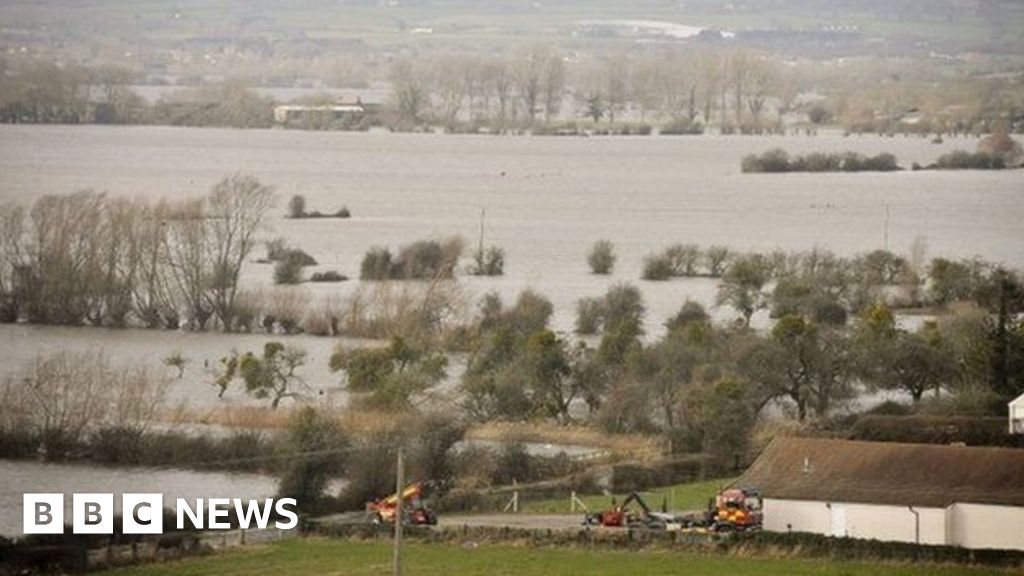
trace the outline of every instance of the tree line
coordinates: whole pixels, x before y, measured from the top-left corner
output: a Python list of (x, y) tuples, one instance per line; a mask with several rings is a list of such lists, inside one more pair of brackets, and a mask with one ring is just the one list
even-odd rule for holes
[[(586, 120), (597, 132), (624, 133), (625, 128), (599, 128), (640, 123), (649, 129), (627, 132), (647, 134), (653, 122), (666, 134), (700, 133), (713, 124), (723, 133), (757, 133), (785, 131), (788, 117), (806, 128), (837, 123), (851, 133), (981, 134), (1001, 128), (1015, 133), (1024, 130), (1024, 111), (1019, 78), (942, 78), (926, 81), (901, 68), (893, 71), (886, 63), (854, 62), (839, 69), (807, 61), (794, 66), (762, 52), (729, 48), (652, 49), (602, 54), (567, 52), (554, 45), (537, 44), (515, 51), (489, 55), (446, 53), (401, 57), (392, 61), (387, 75), (392, 97), (362, 117), (312, 123), (301, 127), (364, 130), (377, 125), (400, 131), (440, 126), (450, 131), (559, 133), (551, 127)], [(196, 126), (272, 127), (275, 102), (236, 80), (178, 90), (149, 105), (129, 88), (137, 78), (131, 71), (110, 66), (89, 68), (29, 60), (3, 64), (6, 72), (0, 76), (0, 121), (44, 123), (147, 123)], [(328, 94), (304, 98), (309, 103), (330, 103)]]
[(214, 325), (231, 332), (253, 321), (239, 282), (240, 270), (258, 243), (258, 234), (274, 200), (273, 191), (252, 176), (237, 174), (218, 181), (204, 198), (150, 203), (139, 199), (111, 198), (101, 192), (85, 191), (63, 196), (49, 195), (38, 199), (29, 210), (12, 203), (0, 205), (0, 317), (6, 322), (25, 321), (38, 324), (120, 326), (136, 323), (142, 326), (202, 330)]

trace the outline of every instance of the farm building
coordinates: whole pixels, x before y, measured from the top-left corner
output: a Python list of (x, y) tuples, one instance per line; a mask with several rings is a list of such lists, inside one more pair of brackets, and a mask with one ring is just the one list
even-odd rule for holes
[(800, 438), (775, 438), (734, 486), (760, 488), (763, 498), (764, 530), (808, 532), (834, 536), (980, 548), (1024, 550), (1024, 449), (870, 442)]
[(1009, 420), (1009, 434), (1024, 434), (1024, 393), (1022, 395), (1013, 400), (1008, 404)]
[(356, 115), (362, 115), (366, 110), (360, 98), (342, 100), (336, 103), (323, 105), (280, 105), (274, 108), (274, 116), (275, 122), (282, 124), (310, 117), (316, 117), (332, 119), (339, 119), (345, 116)]

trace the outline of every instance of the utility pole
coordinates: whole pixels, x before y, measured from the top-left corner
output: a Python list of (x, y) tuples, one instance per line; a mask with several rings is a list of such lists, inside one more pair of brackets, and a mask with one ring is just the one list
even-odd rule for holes
[(476, 255), (477, 263), (477, 273), (483, 275), (484, 273), (484, 245), (485, 219), (486, 209), (481, 206), (480, 215), (480, 221), (479, 240), (478, 251)]
[(393, 568), (393, 576), (401, 576), (402, 572), (401, 565), (401, 545), (403, 524), (404, 502), (404, 451), (402, 447), (398, 447), (397, 453), (396, 470), (396, 511), (394, 517), (394, 545)]
[(884, 248), (887, 252), (889, 248), (889, 229), (890, 211), (890, 207), (888, 203), (883, 203), (884, 209)]

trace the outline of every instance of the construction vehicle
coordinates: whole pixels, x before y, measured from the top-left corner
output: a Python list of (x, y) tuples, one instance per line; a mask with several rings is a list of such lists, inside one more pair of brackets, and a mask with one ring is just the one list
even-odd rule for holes
[(762, 519), (762, 497), (758, 490), (751, 488), (731, 488), (721, 492), (716, 496), (709, 520), (708, 527), (715, 532), (736, 532), (761, 529)]
[[(429, 496), (440, 491), (441, 483), (428, 482), (416, 482), (406, 486), (402, 492), (403, 505), (402, 522), (406, 525), (437, 525), (437, 516), (425, 501)], [(366, 508), (367, 517), (370, 522), (376, 524), (394, 524), (396, 515), (398, 499), (398, 494), (393, 494), (387, 497), (367, 503)]]
[[(708, 509), (702, 514), (683, 516), (671, 514), (664, 510), (660, 512), (653, 511), (638, 493), (632, 493), (618, 506), (613, 499), (611, 508), (595, 513), (587, 513), (583, 524), (591, 526), (641, 528), (660, 530), (676, 529), (688, 532), (713, 532), (720, 533), (750, 531), (760, 529), (762, 518), (762, 500), (759, 490), (748, 488), (730, 488), (719, 493), (713, 500), (709, 501)], [(630, 509), (633, 502), (639, 507), (639, 511)]]
[[(621, 505), (617, 505), (613, 497), (612, 507), (603, 511), (585, 514), (584, 525), (610, 527), (643, 528), (658, 530), (665, 530), (672, 524), (678, 523), (678, 519), (674, 516), (663, 512), (659, 513), (651, 509), (639, 493), (633, 492), (624, 499)], [(629, 508), (634, 503), (638, 506), (639, 510)]]

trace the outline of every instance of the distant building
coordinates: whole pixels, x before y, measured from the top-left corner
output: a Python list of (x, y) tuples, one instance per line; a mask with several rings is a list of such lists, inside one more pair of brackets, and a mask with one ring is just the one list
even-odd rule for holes
[(1023, 449), (870, 442), (799, 438), (775, 438), (734, 486), (760, 488), (763, 498), (764, 529), (779, 532), (807, 532), (833, 536), (979, 548), (1024, 550), (1024, 453)]
[(1024, 434), (1024, 393), (1022, 395), (1011, 401), (1008, 405), (1009, 429), (1009, 434)]
[(346, 116), (361, 115), (367, 111), (359, 98), (342, 100), (333, 104), (307, 105), (292, 104), (276, 106), (274, 110), (275, 123), (284, 124), (295, 121), (301, 121), (306, 118), (313, 116), (320, 118), (327, 116), (331, 119), (340, 119)]

